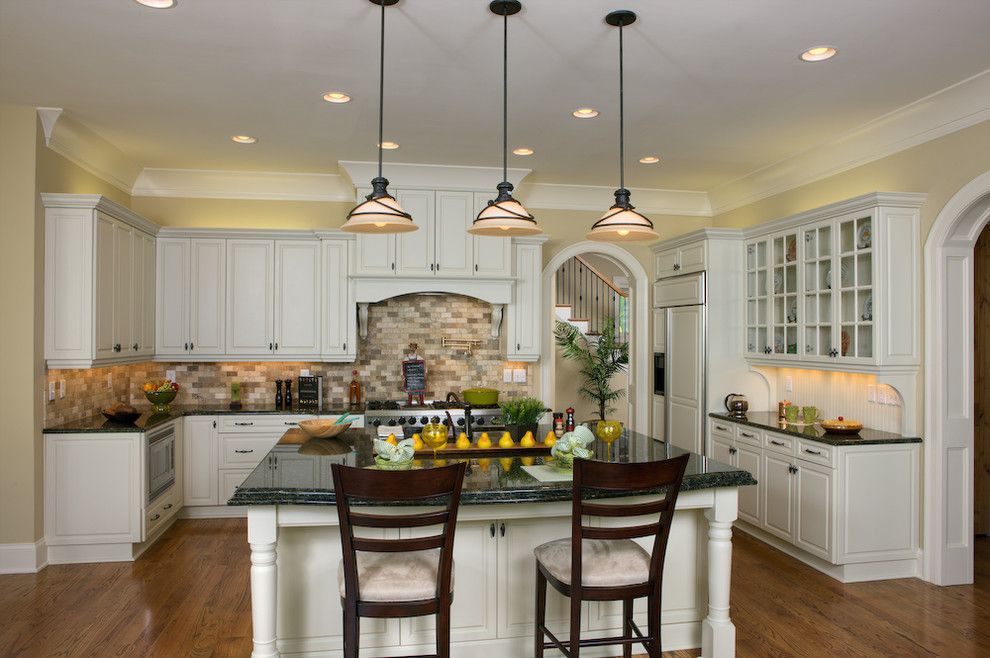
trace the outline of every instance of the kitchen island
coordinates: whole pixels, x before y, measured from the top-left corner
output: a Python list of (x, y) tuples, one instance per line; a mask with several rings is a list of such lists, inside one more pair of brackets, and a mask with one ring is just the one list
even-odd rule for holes
[[(254, 658), (297, 655), (339, 656), (342, 648), (342, 618), (336, 577), (341, 548), (330, 467), (334, 462), (363, 467), (372, 465), (371, 431), (351, 430), (344, 435), (349, 451), (339, 455), (324, 455), (319, 440), (305, 445), (277, 445), (235, 492), (228, 505), (248, 505), (248, 539), (250, 547)], [(571, 534), (571, 481), (541, 482), (525, 469), (542, 463), (543, 456), (487, 457), (479, 451), (465, 476), (454, 551), (454, 602), (452, 612), (452, 656), (530, 656), (534, 632), (535, 566), (533, 547)], [(665, 568), (662, 617), (664, 650), (700, 647), (705, 658), (734, 656), (735, 632), (729, 614), (731, 563), (731, 529), (737, 513), (737, 487), (756, 484), (749, 472), (693, 454), (689, 462), (672, 527)], [(422, 617), (397, 620), (362, 620), (362, 655), (414, 655), (432, 651), (434, 617)], [(611, 460), (626, 462), (658, 461), (683, 454), (683, 450), (640, 434), (627, 432), (612, 447)], [(620, 629), (620, 604), (588, 602), (582, 610), (583, 636), (604, 636)], [(546, 624), (557, 632), (566, 627), (568, 615), (567, 600), (548, 591)], [(582, 650), (588, 656), (615, 655), (620, 649), (613, 647)], [(637, 624), (645, 624), (645, 602), (637, 601)], [(607, 447), (595, 442), (596, 459), (608, 459)], [(435, 462), (424, 458), (413, 466), (428, 468)]]

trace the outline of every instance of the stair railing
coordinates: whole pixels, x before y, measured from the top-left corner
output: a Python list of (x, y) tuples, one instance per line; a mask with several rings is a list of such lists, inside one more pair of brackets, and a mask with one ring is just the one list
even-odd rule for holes
[(628, 312), (628, 293), (619, 288), (604, 274), (581, 256), (574, 256), (561, 265), (556, 274), (556, 305), (571, 307), (571, 319), (588, 322), (588, 335), (602, 334), (603, 324), (611, 320), (614, 324), (616, 339), (622, 342), (628, 341), (629, 333)]

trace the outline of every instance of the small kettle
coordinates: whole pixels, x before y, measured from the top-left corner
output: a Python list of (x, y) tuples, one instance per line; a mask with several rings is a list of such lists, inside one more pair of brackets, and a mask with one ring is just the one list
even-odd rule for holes
[(743, 394), (732, 393), (726, 396), (724, 400), (725, 409), (729, 412), (729, 415), (736, 417), (745, 417), (748, 410), (748, 402)]

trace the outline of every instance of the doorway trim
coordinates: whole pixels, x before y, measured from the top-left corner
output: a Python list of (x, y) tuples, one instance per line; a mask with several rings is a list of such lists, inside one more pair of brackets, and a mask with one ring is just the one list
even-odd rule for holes
[[(543, 270), (542, 289), (545, 317), (554, 318), (554, 276), (561, 265), (572, 257), (588, 253), (603, 255), (617, 262), (630, 276), (630, 307), (632, 318), (632, 334), (630, 340), (629, 386), (628, 395), (633, 407), (633, 413), (630, 417), (631, 429), (649, 434), (650, 406), (649, 372), (652, 362), (651, 343), (649, 339), (649, 278), (643, 265), (628, 251), (614, 244), (589, 241), (583, 241), (568, 246), (553, 255)], [(541, 339), (540, 387), (541, 399), (552, 402), (555, 382), (555, 348), (553, 340), (553, 324), (551, 320)]]
[(923, 578), (938, 585), (970, 584), (974, 576), (973, 540), (974, 370), (974, 280), (973, 265), (975, 244), (981, 232), (990, 220), (990, 174), (989, 170), (961, 188), (938, 214), (925, 245), (925, 398), (924, 535)]

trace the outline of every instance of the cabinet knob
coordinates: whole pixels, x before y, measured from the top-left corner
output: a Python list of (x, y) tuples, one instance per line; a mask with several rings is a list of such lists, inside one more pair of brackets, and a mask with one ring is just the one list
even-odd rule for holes
[(495, 523), (491, 523), (490, 526), (490, 536), (494, 538), (496, 534), (496, 530)]
[(737, 453), (738, 449), (734, 447), (730, 447), (729, 449), (729, 453), (733, 455)]
[(505, 524), (504, 523), (500, 523), (500, 536), (504, 537), (506, 532)]
[(277, 341), (274, 345), (275, 350), (277, 351), (279, 349)]
[(272, 351), (273, 351), (273, 349), (274, 343), (270, 342), (269, 346), (269, 350)]
[(159, 519), (161, 515), (159, 514), (155, 514), (151, 519), (151, 521), (155, 521)]
[(521, 344), (519, 343), (517, 343), (517, 352), (520, 351), (521, 351)]
[(189, 345), (189, 349), (190, 351), (194, 350), (194, 343), (190, 342)]
[(132, 348), (134, 351), (138, 351), (139, 349), (139, 345), (138, 343), (134, 343), (132, 347)]
[(672, 268), (676, 271), (680, 269), (681, 267), (679, 263), (675, 263)]
[(395, 267), (395, 262), (391, 263), (391, 270), (393, 270), (393, 272), (396, 268)]
[(430, 270), (431, 272), (434, 271), (434, 264), (431, 263), (430, 266)]
[(187, 342), (185, 343), (184, 344), (184, 350), (187, 351), (189, 350), (189, 343)]
[(478, 264), (475, 264), (474, 267), (474, 271), (477, 272), (479, 271), (479, 267)]

